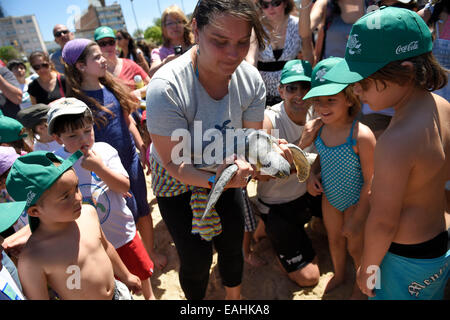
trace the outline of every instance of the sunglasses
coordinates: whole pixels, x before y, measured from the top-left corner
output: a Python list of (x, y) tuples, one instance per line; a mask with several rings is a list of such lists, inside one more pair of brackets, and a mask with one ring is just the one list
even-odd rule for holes
[(114, 39), (110, 39), (110, 40), (101, 41), (97, 41), (97, 44), (101, 47), (112, 46), (116, 44), (116, 41)]
[(298, 92), (299, 90), (302, 91), (309, 90), (310, 88), (310, 86), (308, 85), (294, 85), (288, 84), (284, 86), (287, 92), (292, 94)]
[(57, 32), (53, 35), (56, 37), (60, 37), (61, 35), (65, 35), (69, 33), (69, 30), (62, 30)]
[(269, 2), (267, 2), (260, 0), (260, 4), (263, 9), (267, 9), (271, 6), (275, 8), (280, 6), (283, 1), (284, 0), (273, 0)]
[(32, 65), (32, 68), (36, 71), (40, 70), (42, 68), (49, 68), (49, 63), (42, 63), (44, 64), (36, 65)]
[(119, 41), (125, 38), (118, 36), (115, 38)]

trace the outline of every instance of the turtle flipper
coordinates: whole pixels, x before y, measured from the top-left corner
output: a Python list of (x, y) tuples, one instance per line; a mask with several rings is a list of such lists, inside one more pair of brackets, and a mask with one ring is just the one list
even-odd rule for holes
[(293, 144), (287, 144), (286, 146), (290, 149), (293, 156), (294, 164), (296, 168), (297, 172), (297, 175), (299, 182), (305, 182), (309, 176), (311, 166), (309, 161), (308, 158), (307, 153), (297, 146)]
[(212, 207), (214, 207), (223, 192), (225, 187), (228, 183), (233, 177), (236, 173), (239, 167), (235, 164), (232, 164), (223, 171), (219, 177), (216, 177), (215, 183), (213, 184), (210, 192), (208, 197), (208, 201), (204, 212), (201, 219), (202, 220), (209, 214)]

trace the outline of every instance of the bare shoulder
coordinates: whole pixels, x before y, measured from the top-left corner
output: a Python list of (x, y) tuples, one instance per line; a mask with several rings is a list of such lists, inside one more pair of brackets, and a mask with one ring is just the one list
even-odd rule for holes
[(356, 149), (360, 155), (364, 154), (368, 154), (368, 156), (372, 156), (376, 144), (376, 140), (375, 136), (370, 128), (367, 126), (358, 121), (353, 134), (353, 138), (356, 139), (357, 143)]
[(366, 125), (358, 121), (357, 124), (357, 126), (354, 135), (354, 139), (355, 137), (358, 141), (358, 142), (362, 141), (364, 142), (371, 141), (375, 141), (375, 137), (371, 129)]
[(99, 222), (97, 213), (95, 208), (91, 205), (87, 204), (83, 204), (80, 216), (78, 219), (82, 218), (86, 220), (95, 220), (97, 224)]

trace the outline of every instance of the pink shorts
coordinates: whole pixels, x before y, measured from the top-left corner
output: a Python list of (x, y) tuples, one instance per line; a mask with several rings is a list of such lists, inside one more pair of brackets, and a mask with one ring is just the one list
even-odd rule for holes
[(122, 260), (128, 269), (131, 273), (137, 276), (142, 280), (145, 280), (152, 276), (154, 265), (147, 252), (137, 232), (136, 233), (134, 239), (116, 250)]

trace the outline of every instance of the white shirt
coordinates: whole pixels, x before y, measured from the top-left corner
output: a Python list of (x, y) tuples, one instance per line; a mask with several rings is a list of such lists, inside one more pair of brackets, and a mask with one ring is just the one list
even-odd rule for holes
[[(272, 179), (268, 181), (258, 181), (257, 188), (257, 194), (259, 199), (268, 204), (277, 204), (289, 202), (298, 198), (306, 193), (306, 183), (300, 183), (295, 172), (286, 179)], [(266, 109), (265, 114), (271, 121), (273, 129), (277, 129), (279, 134), (279, 138), (287, 140), (289, 143), (298, 144), (302, 134), (304, 127), (297, 124), (290, 119), (285, 110), (284, 106), (284, 102), (282, 102)], [(307, 113), (306, 121), (313, 119), (311, 108)], [(312, 152), (314, 149), (313, 145), (306, 148), (304, 151), (308, 152)]]
[[(95, 173), (81, 168), (81, 157), (73, 166), (79, 180), (79, 187), (83, 197), (83, 203), (94, 205), (96, 207), (101, 226), (106, 237), (116, 249), (133, 240), (136, 233), (136, 228), (133, 216), (129, 208), (127, 207), (125, 198), (120, 194), (109, 189), (105, 182), (100, 179)], [(104, 164), (113, 171), (129, 177), (121, 162), (117, 152), (113, 147), (106, 143), (102, 142), (96, 142), (91, 149), (102, 158)], [(66, 160), (71, 154), (66, 152), (62, 146), (54, 153)]]

